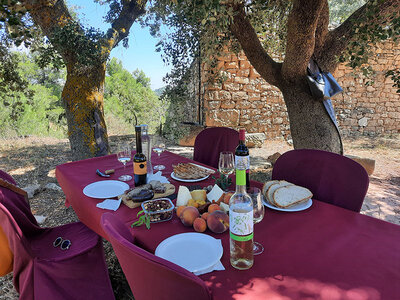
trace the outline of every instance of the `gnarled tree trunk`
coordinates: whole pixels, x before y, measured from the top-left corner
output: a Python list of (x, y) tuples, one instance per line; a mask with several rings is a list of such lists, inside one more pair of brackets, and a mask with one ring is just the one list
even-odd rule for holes
[(286, 88), (281, 88), (289, 117), (290, 128), (295, 150), (304, 148), (313, 149), (319, 149), (337, 153), (342, 153), (342, 146), (340, 140), (340, 135), (333, 122), (330, 118), (322, 102), (315, 100), (307, 89), (309, 88), (304, 85), (296, 85), (292, 84)]
[(65, 107), (68, 126), (68, 135), (70, 142), (72, 152), (75, 160), (104, 155), (108, 154), (108, 148), (109, 150), (107, 131), (104, 117), (103, 98), (105, 74), (105, 63), (97, 65), (85, 70), (84, 74), (73, 70), (76, 68), (68, 67), (67, 79), (62, 94), (62, 100)]

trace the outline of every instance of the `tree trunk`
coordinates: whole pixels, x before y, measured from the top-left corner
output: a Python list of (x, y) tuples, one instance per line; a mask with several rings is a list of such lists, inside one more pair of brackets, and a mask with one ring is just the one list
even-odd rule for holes
[(324, 150), (341, 154), (343, 153), (340, 135), (333, 122), (330, 118), (322, 102), (314, 99), (308, 90), (308, 87), (300, 84), (288, 84), (286, 88), (281, 89), (287, 109), (289, 117), (291, 133), (295, 149), (301, 149), (303, 148)]
[(105, 64), (100, 64), (86, 69), (85, 72), (80, 71), (76, 71), (76, 66), (72, 67), (71, 65), (67, 65), (67, 79), (62, 94), (62, 100), (65, 106), (68, 129), (68, 135), (74, 161), (92, 157), (105, 155), (109, 153), (108, 135), (104, 118), (103, 94), (104, 90), (105, 70)]

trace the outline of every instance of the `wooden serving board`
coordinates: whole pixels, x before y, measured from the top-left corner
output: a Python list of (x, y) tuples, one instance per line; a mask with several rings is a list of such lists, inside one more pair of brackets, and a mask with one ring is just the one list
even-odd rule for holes
[[(166, 197), (175, 193), (175, 187), (173, 184), (163, 183), (163, 184), (166, 188), (166, 192), (164, 193), (156, 193), (152, 199), (154, 199)], [(125, 200), (123, 199), (122, 201), (124, 204), (130, 208), (136, 208), (140, 206), (141, 204), (141, 202), (134, 202), (131, 200)]]

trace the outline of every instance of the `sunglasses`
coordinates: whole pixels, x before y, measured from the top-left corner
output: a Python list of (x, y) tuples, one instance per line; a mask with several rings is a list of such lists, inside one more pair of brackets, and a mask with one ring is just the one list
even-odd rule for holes
[(60, 245), (61, 250), (65, 250), (69, 249), (71, 245), (71, 241), (69, 240), (65, 240), (61, 237), (59, 237), (53, 242), (53, 246), (55, 247), (59, 247)]

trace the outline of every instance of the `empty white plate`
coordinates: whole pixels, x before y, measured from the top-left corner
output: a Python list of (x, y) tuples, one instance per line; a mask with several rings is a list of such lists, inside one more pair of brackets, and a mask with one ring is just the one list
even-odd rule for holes
[(212, 268), (217, 263), (218, 263), (223, 253), (223, 248), (220, 240), (218, 240), (208, 235), (201, 233), (184, 233), (180, 234), (174, 235), (166, 239), (159, 244), (155, 251), (155, 255), (172, 262), (194, 273), (204, 271)]
[(128, 189), (129, 189), (129, 185), (126, 183), (121, 181), (111, 180), (103, 180), (105, 181), (100, 181), (92, 183), (86, 186), (83, 190), (83, 192), (86, 196), (94, 198), (103, 199), (116, 197), (122, 194)]

